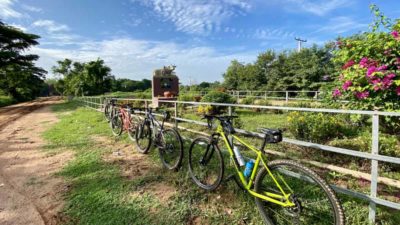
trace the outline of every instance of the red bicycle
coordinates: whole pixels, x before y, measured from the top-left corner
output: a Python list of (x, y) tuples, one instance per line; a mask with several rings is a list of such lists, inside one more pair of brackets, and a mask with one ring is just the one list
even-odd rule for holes
[(127, 105), (121, 105), (117, 108), (113, 109), (117, 111), (112, 114), (113, 115), (110, 121), (110, 125), (113, 133), (116, 137), (121, 135), (123, 131), (127, 131), (129, 138), (133, 141), (137, 140), (136, 139), (135, 133), (137, 125), (141, 122), (141, 120), (139, 116), (134, 114), (134, 110), (131, 106)]

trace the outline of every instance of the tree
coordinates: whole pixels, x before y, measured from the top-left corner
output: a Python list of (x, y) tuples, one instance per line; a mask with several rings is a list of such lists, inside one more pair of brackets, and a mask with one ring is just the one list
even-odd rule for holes
[(227, 69), (226, 73), (223, 74), (224, 81), (223, 86), (230, 90), (237, 90), (237, 89), (239, 85), (239, 72), (244, 66), (243, 64), (236, 60), (232, 60), (234, 61), (231, 61), (231, 64)]
[(47, 72), (41, 68), (35, 66), (35, 61), (37, 61), (39, 57), (38, 55), (30, 54), (25, 54), (23, 53), (31, 47), (39, 44), (37, 40), (40, 36), (33, 34), (26, 33), (14, 27), (7, 25), (0, 21), (0, 89), (7, 94), (11, 95), (14, 98), (19, 101), (32, 99), (40, 94), (43, 87), (45, 75)]
[(331, 60), (332, 56), (332, 47), (328, 45), (321, 48), (314, 46), (310, 48), (304, 48), (301, 52), (289, 51), (284, 51), (278, 54), (271, 50), (265, 52), (258, 55), (257, 60), (253, 63), (243, 64), (234, 59), (224, 75), (224, 81), (223, 85), (228, 89), (243, 90), (318, 90), (323, 83), (327, 81), (325, 78), (333, 75), (334, 71), (334, 65)]
[(52, 71), (57, 75), (62, 77), (63, 83), (59, 83), (60, 87), (62, 86), (64, 90), (64, 94), (75, 95), (95, 95), (102, 94), (110, 90), (111, 88), (113, 77), (110, 73), (111, 69), (105, 65), (103, 60), (99, 59), (85, 63), (75, 62), (69, 59), (65, 59), (61, 61), (57, 61), (57, 65), (52, 67)]

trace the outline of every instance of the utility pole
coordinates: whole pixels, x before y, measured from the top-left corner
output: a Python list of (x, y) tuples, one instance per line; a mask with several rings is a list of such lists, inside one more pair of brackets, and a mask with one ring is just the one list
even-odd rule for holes
[(308, 41), (304, 39), (304, 40), (299, 38), (295, 38), (295, 39), (298, 43), (297, 53), (298, 52), (300, 52), (302, 48), (302, 44), (303, 42), (307, 42)]

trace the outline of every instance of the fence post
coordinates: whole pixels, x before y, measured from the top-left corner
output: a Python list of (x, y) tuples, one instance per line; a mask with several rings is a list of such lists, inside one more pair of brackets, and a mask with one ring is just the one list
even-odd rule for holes
[(174, 102), (174, 106), (175, 114), (174, 113), (175, 117), (175, 128), (179, 127), (178, 126), (178, 120), (177, 122), (178, 112), (177, 114), (178, 110), (178, 107), (177, 102)]
[(285, 91), (286, 96), (285, 99), (286, 105), (288, 103), (289, 97), (289, 92), (287, 91)]
[(266, 90), (264, 96), (265, 100), (267, 100), (267, 93)]
[[(375, 154), (375, 155), (379, 154), (379, 115), (375, 114), (372, 117), (372, 149), (371, 154)], [(378, 168), (378, 161), (376, 160), (371, 160), (371, 182), (370, 193), (370, 197), (373, 198), (377, 197), (377, 190)], [(371, 224), (375, 224), (376, 209), (376, 205), (375, 202), (371, 201), (369, 205), (369, 220)]]
[[(228, 115), (231, 116), (232, 116), (232, 106), (229, 106), (228, 109)], [(233, 148), (233, 139), (232, 135), (230, 135), (229, 140), (229, 141), (231, 144)]]

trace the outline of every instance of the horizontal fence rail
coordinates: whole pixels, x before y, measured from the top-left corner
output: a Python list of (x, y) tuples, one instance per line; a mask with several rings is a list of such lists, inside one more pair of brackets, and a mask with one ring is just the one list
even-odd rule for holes
[[(174, 106), (174, 111), (175, 127), (178, 121), (183, 122), (206, 126), (207, 123), (199, 121), (178, 117), (178, 104), (199, 106), (200, 105), (225, 106), (228, 107), (229, 114), (232, 114), (232, 108), (247, 108), (268, 109), (288, 111), (314, 112), (343, 114), (370, 115), (372, 118), (372, 148), (370, 153), (357, 151), (349, 149), (335, 147), (287, 138), (283, 138), (283, 142), (299, 146), (351, 156), (363, 159), (371, 160), (371, 166), (370, 179), (371, 183), (369, 195), (352, 190), (347, 189), (333, 185), (331, 186), (338, 192), (368, 201), (369, 201), (369, 220), (373, 223), (375, 223), (376, 211), (376, 204), (399, 210), (400, 210), (400, 204), (398, 203), (379, 198), (377, 196), (378, 174), (378, 163), (381, 162), (400, 164), (400, 158), (382, 155), (379, 154), (379, 116), (387, 116), (400, 117), (400, 112), (394, 112), (373, 111), (353, 110), (330, 109), (316, 108), (303, 108), (272, 106), (267, 106), (236, 104), (217, 103), (195, 102), (177, 101), (159, 100), (159, 102), (168, 103)], [(79, 101), (83, 102), (88, 107), (99, 110), (103, 108), (106, 97), (80, 97)], [(150, 105), (152, 101), (151, 99), (116, 98), (121, 101), (136, 101), (143, 102), (146, 107)], [(235, 129), (238, 133), (263, 138), (263, 134), (256, 132), (247, 131), (242, 129)], [(186, 131), (198, 133), (189, 129), (185, 128)]]
[[(322, 100), (320, 95), (324, 92), (318, 91), (292, 91), (288, 90), (282, 91), (260, 91), (240, 90), (231, 90), (226, 92), (235, 98), (240, 99), (250, 97), (258, 99), (284, 100), (287, 102), (290, 100), (314, 101), (318, 101)], [(189, 94), (201, 96), (205, 95), (210, 91), (181, 91), (180, 94)]]

